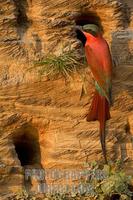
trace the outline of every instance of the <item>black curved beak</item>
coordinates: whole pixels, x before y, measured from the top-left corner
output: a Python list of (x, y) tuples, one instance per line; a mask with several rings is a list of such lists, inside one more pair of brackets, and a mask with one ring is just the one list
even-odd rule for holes
[(83, 32), (82, 26), (77, 25), (76, 27), (75, 25), (75, 29), (77, 36), (77, 37), (82, 43), (84, 47), (87, 39), (86, 38), (86, 37)]

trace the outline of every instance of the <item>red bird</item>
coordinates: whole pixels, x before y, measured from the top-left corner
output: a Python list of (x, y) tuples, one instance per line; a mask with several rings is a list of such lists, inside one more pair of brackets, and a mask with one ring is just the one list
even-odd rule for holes
[(87, 121), (93, 121), (98, 120), (100, 123), (100, 139), (103, 153), (106, 164), (107, 162), (106, 150), (105, 139), (105, 130), (106, 120), (110, 119), (110, 114), (111, 94), (111, 86), (112, 66), (112, 61), (110, 52), (109, 47), (106, 41), (103, 37), (101, 31), (99, 27), (93, 24), (83, 25), (83, 34), (85, 35), (86, 39), (85, 48), (85, 52), (88, 64), (89, 65), (95, 81), (95, 92), (90, 109), (89, 113), (87, 116)]

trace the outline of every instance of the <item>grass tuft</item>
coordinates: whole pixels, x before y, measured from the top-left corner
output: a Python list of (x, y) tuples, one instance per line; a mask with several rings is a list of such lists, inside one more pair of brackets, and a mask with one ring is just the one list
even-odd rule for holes
[(78, 58), (76, 53), (71, 50), (67, 51), (69, 52), (62, 52), (59, 56), (51, 54), (48, 55), (44, 58), (39, 61), (35, 61), (34, 63), (34, 67), (37, 68), (40, 75), (48, 75), (50, 76), (61, 75), (65, 77), (70, 77), (72, 73), (77, 71), (77, 69), (82, 67), (85, 66), (85, 59), (82, 60), (82, 61)]

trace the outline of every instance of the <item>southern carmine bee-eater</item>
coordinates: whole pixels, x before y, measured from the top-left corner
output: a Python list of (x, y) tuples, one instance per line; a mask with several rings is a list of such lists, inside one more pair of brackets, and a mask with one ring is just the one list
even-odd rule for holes
[(96, 25), (94, 24), (88, 24), (83, 26), (81, 30), (85, 37), (86, 37), (85, 48), (85, 52), (87, 60), (87, 62), (90, 67), (93, 77), (95, 81), (95, 92), (90, 109), (89, 113), (87, 116), (87, 121), (93, 121), (98, 120), (100, 123), (100, 138), (103, 155), (106, 163), (107, 163), (106, 147), (105, 142), (105, 128), (106, 122), (109, 118), (110, 120), (110, 115), (111, 95), (111, 87), (112, 67), (112, 60), (111, 55), (108, 44), (107, 43), (105, 39), (103, 38), (101, 29)]

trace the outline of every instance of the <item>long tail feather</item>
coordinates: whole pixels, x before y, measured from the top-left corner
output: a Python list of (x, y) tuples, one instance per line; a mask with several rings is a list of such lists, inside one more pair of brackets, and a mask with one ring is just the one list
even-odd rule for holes
[(106, 150), (106, 141), (105, 143), (106, 138), (105, 127), (105, 123), (107, 122), (104, 121), (103, 125), (100, 121), (100, 140), (103, 154), (105, 162), (106, 163), (108, 163), (107, 159)]
[(87, 121), (93, 121), (98, 120), (100, 124), (100, 138), (102, 150), (105, 162), (106, 164), (107, 162), (106, 149), (105, 136), (106, 136), (105, 132), (106, 120), (110, 119), (109, 104), (107, 100), (104, 96), (101, 96), (96, 90), (92, 101), (92, 103), (90, 109), (90, 111), (88, 115), (87, 116)]

